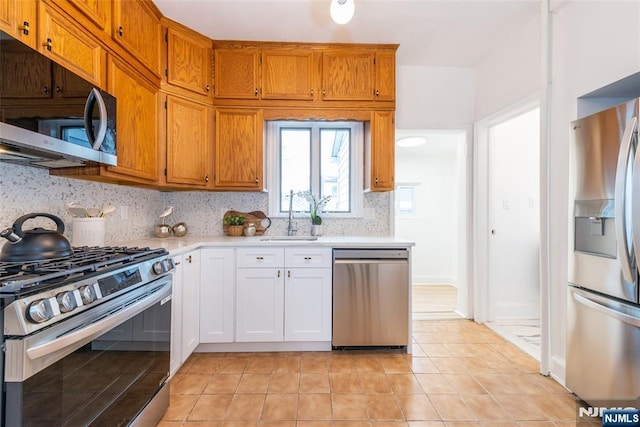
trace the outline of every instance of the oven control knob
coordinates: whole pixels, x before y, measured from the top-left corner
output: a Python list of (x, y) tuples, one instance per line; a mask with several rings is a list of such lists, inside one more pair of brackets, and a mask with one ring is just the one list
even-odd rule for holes
[(52, 318), (53, 316), (53, 311), (48, 300), (36, 300), (29, 305), (27, 311), (28, 319), (34, 323), (42, 323)]
[(158, 261), (154, 263), (152, 267), (154, 273), (157, 275), (163, 274), (166, 271), (164, 266), (162, 262), (160, 261)]
[(86, 286), (82, 286), (79, 290), (83, 304), (89, 304), (96, 300), (97, 296), (94, 288), (93, 285), (84, 285)]
[(62, 292), (57, 295), (56, 298), (58, 302), (61, 313), (66, 313), (72, 311), (77, 307), (77, 303), (75, 297), (72, 292)]
[(165, 268), (165, 271), (170, 271), (174, 269), (174, 266), (173, 261), (171, 258), (167, 258), (161, 262), (163, 263), (163, 264)]

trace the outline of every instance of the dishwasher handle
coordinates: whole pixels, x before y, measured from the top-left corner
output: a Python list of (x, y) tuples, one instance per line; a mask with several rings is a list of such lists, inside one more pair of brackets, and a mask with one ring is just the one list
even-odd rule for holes
[(408, 263), (408, 259), (335, 259), (333, 263), (337, 265), (340, 264), (404, 264)]

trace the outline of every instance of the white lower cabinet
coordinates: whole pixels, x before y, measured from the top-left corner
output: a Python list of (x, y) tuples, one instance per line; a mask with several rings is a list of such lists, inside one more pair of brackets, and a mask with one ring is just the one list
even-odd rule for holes
[(331, 341), (331, 248), (261, 248), (238, 248), (237, 253), (238, 266), (236, 274), (236, 341), (241, 342), (308, 341)]
[(295, 268), (286, 270), (285, 287), (285, 309), (284, 314), (285, 322), (284, 341), (331, 341), (332, 273), (332, 268)]
[(200, 343), (230, 343), (234, 341), (234, 300), (235, 266), (235, 250), (226, 248), (202, 248), (201, 256), (200, 315)]
[(237, 270), (236, 293), (236, 342), (270, 342), (283, 340), (283, 329), (284, 279), (281, 268), (241, 268)]
[(193, 352), (199, 343), (199, 310), (200, 288), (200, 249), (181, 255), (173, 257), (175, 267), (173, 275), (171, 352), (170, 370), (172, 376)]

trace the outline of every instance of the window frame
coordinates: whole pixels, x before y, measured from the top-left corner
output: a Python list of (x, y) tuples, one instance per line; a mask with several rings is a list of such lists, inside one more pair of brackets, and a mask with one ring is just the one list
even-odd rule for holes
[[(313, 135), (320, 135), (320, 129), (332, 128), (341, 129), (349, 128), (351, 134), (350, 161), (351, 174), (350, 179), (350, 196), (351, 212), (322, 212), (322, 218), (363, 218), (363, 202), (364, 194), (363, 187), (364, 165), (363, 161), (364, 139), (364, 123), (355, 121), (275, 120), (267, 121), (266, 128), (267, 177), (268, 207), (268, 216), (273, 217), (284, 217), (288, 216), (288, 211), (280, 211), (280, 181), (281, 177), (280, 134), (280, 129), (303, 128), (311, 128), (311, 163), (310, 167), (311, 175), (311, 188), (320, 189), (321, 166), (320, 161), (320, 140)], [(294, 210), (296, 214), (304, 211)]]

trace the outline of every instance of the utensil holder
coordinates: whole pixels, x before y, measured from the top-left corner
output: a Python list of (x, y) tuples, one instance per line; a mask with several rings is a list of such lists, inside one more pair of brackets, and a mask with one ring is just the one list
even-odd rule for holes
[(74, 218), (72, 225), (72, 246), (104, 246), (105, 242), (106, 224), (105, 218), (95, 217), (90, 217), (88, 218)]

